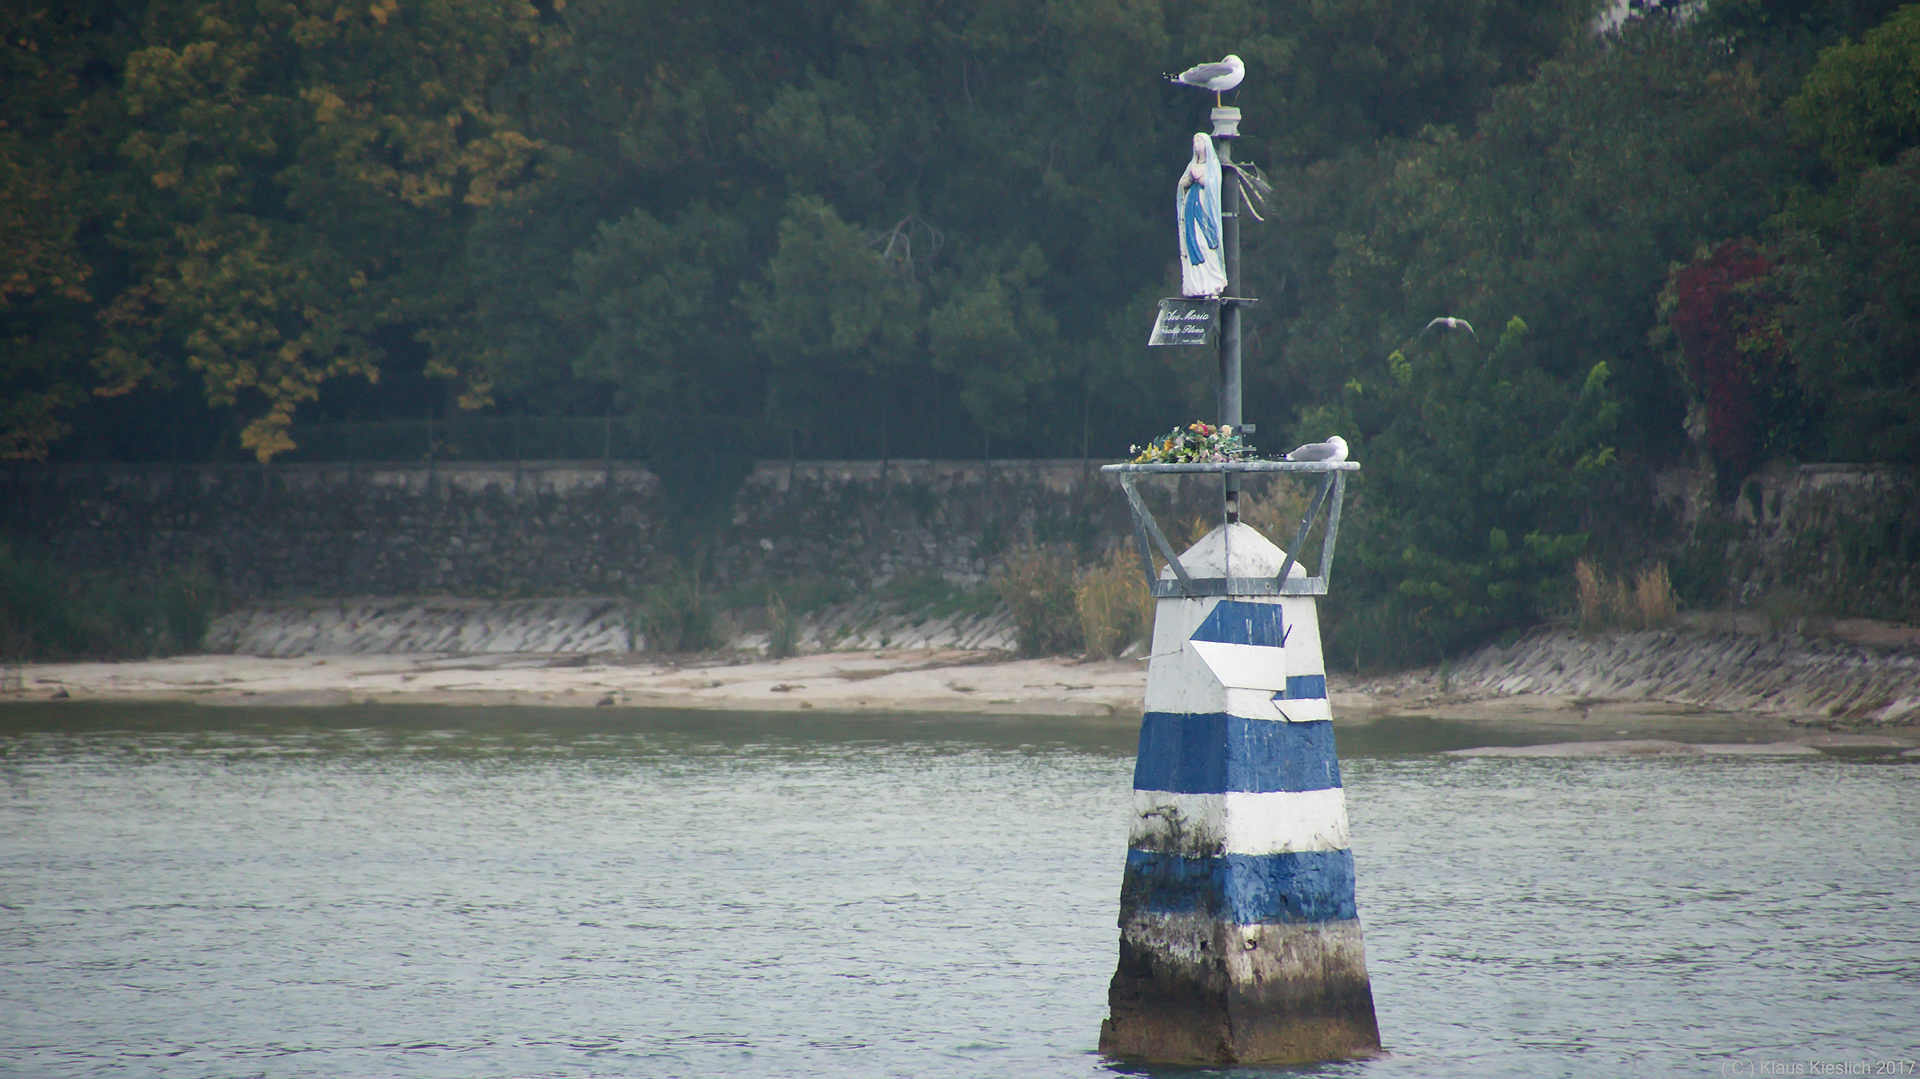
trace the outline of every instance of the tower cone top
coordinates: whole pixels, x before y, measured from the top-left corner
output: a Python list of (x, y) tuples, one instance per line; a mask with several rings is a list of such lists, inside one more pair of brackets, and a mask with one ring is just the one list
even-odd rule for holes
[[(1180, 562), (1192, 576), (1202, 578), (1272, 578), (1277, 576), (1287, 557), (1284, 551), (1251, 526), (1238, 521), (1218, 526), (1180, 555)], [(1289, 573), (1289, 578), (1306, 577), (1306, 571), (1296, 560)], [(1174, 580), (1174, 570), (1169, 566), (1161, 569), (1161, 580)]]

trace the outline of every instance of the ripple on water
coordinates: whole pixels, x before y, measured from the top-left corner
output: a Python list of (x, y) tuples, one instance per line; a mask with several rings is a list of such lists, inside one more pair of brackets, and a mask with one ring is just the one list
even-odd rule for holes
[[(0, 1075), (1097, 1075), (1117, 1071), (1092, 1052), (1112, 964), (1131, 762), (1120, 740), (926, 721), (885, 729), (748, 720), (651, 722), (628, 715), (517, 729), (497, 711), (437, 714), (432, 722), (341, 727), (238, 709), (188, 723), (121, 721), (0, 729)], [(1583, 759), (1416, 756), (1354, 758), (1344, 762), (1371, 969), (1388, 1059), (1310, 1069), (1324, 1074), (1491, 1075), (1697, 1074), (1764, 1062), (1910, 1058), (1920, 987), (1920, 768), (1864, 761), (1693, 756)]]

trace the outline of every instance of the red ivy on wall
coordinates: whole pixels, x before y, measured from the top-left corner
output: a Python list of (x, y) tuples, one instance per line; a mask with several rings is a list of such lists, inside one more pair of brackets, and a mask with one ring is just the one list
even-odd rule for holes
[(1776, 402), (1789, 390), (1791, 375), (1783, 325), (1786, 295), (1770, 279), (1776, 265), (1750, 240), (1743, 238), (1723, 242), (1673, 275), (1676, 304), (1669, 322), (1679, 341), (1693, 387), (1706, 406), (1708, 452), (1715, 462), (1743, 476), (1757, 467), (1767, 449), (1775, 420)]

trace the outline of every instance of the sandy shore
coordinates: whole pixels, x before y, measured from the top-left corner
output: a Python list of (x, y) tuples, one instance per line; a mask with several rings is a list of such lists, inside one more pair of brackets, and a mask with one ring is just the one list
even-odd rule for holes
[[(835, 713), (898, 712), (1086, 718), (1089, 722), (1132, 726), (1142, 711), (1146, 664), (1143, 660), (1008, 659), (1002, 652), (947, 649), (815, 653), (786, 659), (708, 659), (669, 663), (645, 656), (409, 654), (277, 658), (207, 655), (118, 663), (37, 664), (13, 669), (0, 689), (0, 700), (194, 701), (210, 705), (497, 704), (567, 707), (650, 707), (765, 712), (816, 710)], [(1786, 753), (1852, 746), (1904, 752), (1920, 745), (1920, 729), (1835, 729), (1821, 717), (1727, 711), (1659, 700), (1612, 700), (1553, 693), (1505, 693), (1454, 684), (1433, 669), (1373, 680), (1329, 678), (1336, 722), (1359, 727), (1406, 716), (1485, 727), (1489, 735), (1553, 745), (1609, 743), (1620, 753), (1694, 752), (1729, 747)]]
[(1138, 719), (1147, 665), (1143, 661), (1007, 660), (1004, 653), (950, 649), (812, 653), (783, 660), (709, 659), (670, 663), (639, 655), (453, 654), (341, 655), (293, 658), (205, 655), (120, 663), (36, 664), (17, 669), (17, 684), (7, 686), (0, 699), (183, 700), (212, 704), (323, 705), (354, 703), (493, 704), (656, 707), (757, 711), (818, 710), (845, 712), (867, 710), (1022, 715), (1074, 715)]

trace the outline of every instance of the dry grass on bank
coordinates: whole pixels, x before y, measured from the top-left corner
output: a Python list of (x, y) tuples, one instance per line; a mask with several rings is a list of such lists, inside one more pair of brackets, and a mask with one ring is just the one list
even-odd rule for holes
[(1148, 639), (1151, 635), (1156, 603), (1143, 582), (1138, 555), (1128, 546), (1118, 546), (1109, 551), (1105, 559), (1080, 570), (1076, 576), (1075, 605), (1087, 654), (1094, 658), (1109, 658), (1119, 655), (1136, 642)]
[(1137, 555), (1130, 546), (1120, 546), (1090, 565), (1078, 565), (1062, 551), (1034, 546), (1016, 551), (991, 578), (993, 587), (1014, 615), (1017, 643), (1022, 656), (1035, 656), (1083, 653), (1092, 658), (1112, 658), (1150, 637), (1155, 603), (1142, 578)]
[(1263, 492), (1246, 491), (1242, 493), (1240, 516), (1241, 521), (1253, 527), (1283, 549), (1293, 541), (1301, 521), (1310, 506), (1312, 486), (1286, 477), (1273, 477)]
[(1579, 607), (1579, 625), (1582, 632), (1595, 633), (1611, 629), (1651, 629), (1672, 625), (1676, 618), (1677, 603), (1665, 562), (1656, 562), (1635, 572), (1630, 579), (1626, 573), (1614, 578), (1598, 568), (1589, 560), (1583, 559), (1576, 564), (1574, 573)]

